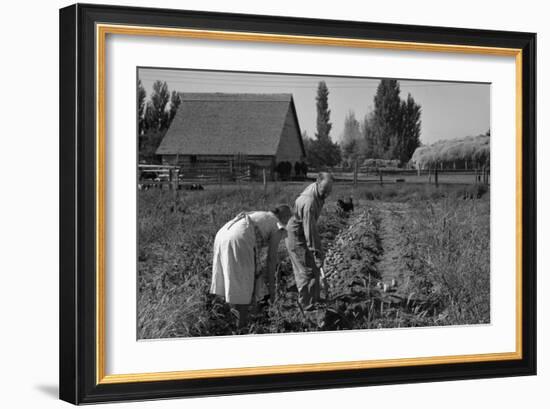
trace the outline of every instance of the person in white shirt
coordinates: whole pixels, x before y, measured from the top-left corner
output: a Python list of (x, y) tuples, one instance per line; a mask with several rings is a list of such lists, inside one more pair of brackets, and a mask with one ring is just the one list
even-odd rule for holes
[[(270, 211), (262, 211), (242, 212), (223, 226), (217, 233), (214, 242), (212, 280), (210, 292), (223, 297), (237, 312), (239, 329), (248, 324), (248, 309), (250, 304), (266, 296), (266, 287), (271, 300), (275, 299), (275, 277), (277, 261), (277, 254), (280, 241), (286, 237), (286, 231), (285, 227), (291, 215), (290, 206), (282, 204)], [(258, 261), (259, 251), (264, 247), (268, 247), (267, 266), (263, 275)]]

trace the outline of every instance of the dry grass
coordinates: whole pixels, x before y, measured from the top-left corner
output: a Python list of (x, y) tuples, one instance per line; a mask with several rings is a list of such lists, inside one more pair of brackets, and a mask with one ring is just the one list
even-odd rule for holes
[(404, 225), (404, 236), (406, 241), (405, 252), (407, 266), (411, 273), (410, 290), (429, 302), (435, 325), (490, 323), (490, 264), (489, 243), (490, 233), (489, 200), (472, 200), (460, 201), (445, 199), (435, 203), (426, 202), (425, 206), (415, 206), (408, 218), (410, 222)]
[(212, 247), (215, 234), (220, 227), (242, 210), (267, 209), (278, 203), (291, 201), (303, 186), (298, 185), (293, 189), (285, 189), (275, 186), (265, 193), (261, 187), (248, 186), (242, 189), (220, 189), (195, 192), (177, 192), (152, 190), (140, 192), (138, 222), (139, 228), (138, 297), (138, 338), (157, 338), (225, 334), (234, 331), (227, 306), (208, 294), (211, 274)]

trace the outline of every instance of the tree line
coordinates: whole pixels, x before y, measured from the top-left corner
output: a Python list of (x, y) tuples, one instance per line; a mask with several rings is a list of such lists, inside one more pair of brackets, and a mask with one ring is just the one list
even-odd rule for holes
[(153, 90), (148, 101), (147, 96), (141, 80), (138, 80), (138, 90), (137, 94), (138, 112), (138, 140), (139, 158), (140, 162), (155, 163), (158, 159), (155, 153), (172, 121), (174, 118), (181, 101), (179, 94), (175, 90), (170, 93), (167, 83), (159, 80), (155, 81), (153, 85)]
[(352, 162), (356, 160), (375, 159), (397, 159), (401, 163), (407, 163), (420, 143), (421, 119), (421, 108), (409, 93), (405, 100), (401, 100), (399, 81), (391, 79), (381, 79), (374, 97), (374, 109), (366, 115), (362, 121), (358, 120), (352, 110), (345, 117), (342, 142), (338, 144), (333, 141), (330, 135), (332, 126), (328, 101), (329, 91), (325, 81), (319, 82), (316, 97), (317, 123), (315, 137), (310, 139), (305, 131), (303, 135), (308, 161), (313, 167), (326, 167), (335, 166), (343, 162)]

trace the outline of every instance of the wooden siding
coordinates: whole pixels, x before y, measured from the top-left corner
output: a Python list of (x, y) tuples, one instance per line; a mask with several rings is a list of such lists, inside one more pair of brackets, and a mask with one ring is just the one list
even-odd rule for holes
[(276, 156), (276, 162), (289, 161), (292, 165), (294, 174), (294, 164), (302, 160), (302, 148), (300, 142), (301, 135), (299, 133), (299, 128), (290, 106), (289, 107), (285, 121)]
[[(189, 166), (195, 165), (196, 167), (216, 165), (221, 166), (226, 165), (229, 170), (232, 164), (236, 164), (240, 161), (253, 164), (259, 168), (266, 168), (271, 179), (273, 175), (273, 171), (275, 164), (275, 156), (253, 155), (239, 156), (235, 155), (162, 155), (162, 164), (166, 165)], [(192, 156), (195, 157), (192, 162)]]

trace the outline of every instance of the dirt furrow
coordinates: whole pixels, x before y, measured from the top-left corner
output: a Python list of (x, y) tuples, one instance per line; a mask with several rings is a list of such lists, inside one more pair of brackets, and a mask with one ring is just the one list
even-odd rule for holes
[(313, 311), (305, 315), (297, 308), (295, 287), (287, 285), (293, 283), (290, 265), (286, 269), (288, 274), (283, 275), (289, 282), (281, 287), (287, 289), (280, 294), (281, 305), (264, 318), (286, 331), (299, 328), (310, 331), (379, 328), (385, 328), (416, 325), (420, 311), (416, 307), (416, 300), (412, 299), (408, 286), (407, 245), (403, 229), (409, 209), (407, 204), (397, 203), (359, 203), (354, 214), (344, 215), (328, 211), (323, 221), (321, 235), (326, 246), (326, 256), (323, 267), (326, 278), (326, 290), (323, 295), (326, 301)]
[(407, 212), (407, 204), (403, 203), (382, 203), (376, 206), (380, 221), (379, 236), (381, 252), (376, 268), (381, 280), (381, 284), (386, 290), (390, 289), (395, 290), (403, 284), (406, 278), (404, 268), (404, 263), (402, 259), (403, 251), (403, 219)]
[(409, 309), (412, 305), (407, 292), (408, 278), (408, 270), (405, 258), (406, 248), (402, 231), (408, 209), (407, 204), (397, 203), (386, 203), (374, 204), (368, 203), (359, 205), (356, 213), (348, 218), (347, 225), (335, 238), (328, 251), (325, 266), (329, 288), (329, 303), (323, 325), (323, 329), (343, 329), (397, 327), (408, 322), (414, 313)]

